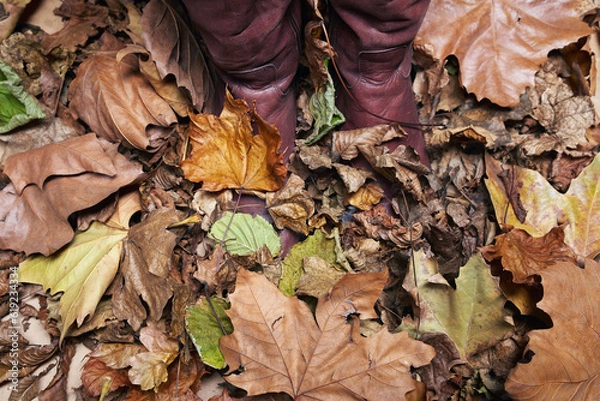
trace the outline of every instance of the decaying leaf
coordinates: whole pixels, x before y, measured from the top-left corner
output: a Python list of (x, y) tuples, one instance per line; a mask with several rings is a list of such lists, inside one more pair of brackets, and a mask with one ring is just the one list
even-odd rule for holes
[(59, 324), (62, 341), (67, 334), (72, 323), (76, 320), (80, 327), (87, 315), (93, 315), (97, 305), (106, 290), (116, 275), (123, 246), (122, 240), (127, 236), (127, 231), (122, 229), (110, 227), (98, 222), (94, 222), (87, 231), (77, 234), (69, 246), (51, 256), (37, 256), (31, 257), (21, 264), (19, 268), (20, 281), (41, 284), (45, 290), (50, 290), (53, 295), (63, 291), (58, 312), (62, 318)]
[(333, 144), (332, 148), (333, 153), (336, 157), (340, 157), (344, 160), (352, 160), (358, 156), (360, 146), (376, 146), (382, 143), (398, 137), (406, 136), (406, 133), (397, 125), (393, 124), (391, 125), (385, 124), (361, 129), (342, 131), (336, 131), (333, 135)]
[(404, 227), (399, 219), (392, 216), (388, 213), (383, 205), (379, 205), (371, 209), (354, 215), (355, 220), (364, 228), (368, 237), (378, 240), (379, 239), (390, 241), (402, 248), (407, 248), (419, 241), (423, 233), (423, 227), (420, 221), (408, 227)]
[(204, 106), (210, 104), (214, 89), (209, 74), (203, 51), (190, 28), (184, 23), (182, 18), (177, 13), (166, 1), (152, 0), (144, 7), (142, 17), (140, 22), (143, 30), (142, 37), (144, 45), (151, 53), (162, 79), (173, 73), (179, 86), (187, 89), (191, 97), (192, 105), (199, 111), (203, 111)]
[(116, 317), (120, 320), (126, 320), (135, 330), (139, 329), (142, 323), (147, 317), (146, 308), (142, 302), (148, 307), (151, 320), (158, 321), (167, 302), (173, 294), (172, 287), (168, 280), (169, 271), (173, 268), (173, 251), (179, 235), (168, 229), (169, 226), (180, 221), (181, 217), (177, 211), (168, 209), (154, 211), (142, 222), (133, 226), (130, 230), (128, 237), (124, 244), (124, 252), (119, 273), (115, 280), (115, 289), (113, 293), (113, 309)]
[(487, 179), (486, 183), (496, 214), (498, 222), (505, 228), (510, 227), (522, 229), (534, 237), (541, 237), (560, 224), (565, 223), (565, 241), (580, 257), (594, 257), (600, 253), (600, 233), (599, 226), (595, 223), (600, 215), (600, 183), (597, 178), (600, 170), (600, 157), (596, 156), (593, 162), (584, 169), (577, 178), (572, 181), (568, 190), (565, 194), (561, 194), (550, 185), (547, 180), (535, 171), (515, 166), (508, 167), (514, 174), (513, 181), (510, 185), (517, 190), (521, 204), (527, 212), (527, 217), (522, 223), (517, 217), (507, 195), (510, 191), (498, 176), (502, 170), (502, 164), (490, 156), (486, 156)]
[(371, 209), (380, 202), (384, 195), (384, 191), (378, 184), (374, 183), (368, 183), (361, 187), (355, 192), (348, 195), (345, 200), (348, 204), (357, 208), (361, 210), (367, 210)]
[(327, 293), (334, 284), (345, 275), (345, 272), (333, 266), (323, 259), (317, 256), (308, 256), (303, 259), (302, 267), (304, 272), (300, 277), (297, 287), (296, 294), (300, 296), (305, 295), (311, 296), (317, 298)]
[(514, 229), (507, 233), (496, 236), (495, 244), (487, 246), (481, 249), (482, 255), (489, 261), (499, 258), (504, 269), (511, 272), (515, 283), (533, 282), (533, 275), (537, 274), (557, 262), (576, 261), (576, 256), (571, 248), (564, 243), (564, 227), (556, 227), (543, 237), (535, 238), (524, 231), (519, 229)]
[(277, 192), (266, 194), (266, 206), (276, 226), (280, 229), (289, 228), (294, 231), (307, 235), (309, 233), (308, 220), (314, 213), (315, 208), (314, 202), (310, 195), (305, 189), (305, 182), (297, 175), (291, 174), (283, 187)]
[(113, 392), (119, 388), (130, 384), (126, 370), (113, 369), (109, 367), (99, 359), (91, 357), (86, 362), (83, 367), (81, 374), (82, 383), (87, 393), (92, 396), (98, 397), (102, 392), (107, 383), (109, 383), (107, 392)]
[(410, 292), (419, 308), (419, 332), (439, 332), (447, 334), (454, 342), (463, 360), (467, 360), (477, 352), (491, 346), (500, 341), (514, 327), (505, 320), (509, 313), (503, 308), (506, 301), (498, 287), (497, 279), (492, 276), (489, 268), (480, 255), (474, 255), (467, 264), (461, 268), (459, 277), (456, 281), (456, 289), (453, 289), (437, 271), (437, 262), (421, 250), (415, 253), (414, 261), (409, 264), (409, 270), (402, 286)]
[(173, 125), (177, 122), (176, 115), (165, 100), (159, 96), (144, 76), (140, 73), (136, 57), (132, 55), (126, 56), (119, 61), (114, 56), (103, 54), (96, 54), (87, 58), (80, 66), (76, 77), (71, 84), (69, 91), (70, 104), (82, 120), (86, 122), (94, 132), (110, 141), (143, 150), (156, 151), (173, 130)]
[(530, 339), (528, 348), (534, 352), (531, 362), (517, 365), (509, 374), (506, 384), (506, 390), (514, 400), (544, 400), (548, 399), (593, 400), (600, 391), (600, 385), (597, 379), (600, 372), (600, 341), (598, 321), (600, 314), (600, 305), (597, 288), (600, 284), (600, 265), (592, 260), (587, 259), (583, 270), (575, 264), (567, 262), (559, 262), (540, 272), (544, 289), (544, 298), (537, 305), (552, 317), (553, 327), (545, 330), (534, 330), (528, 334)]
[(187, 179), (194, 182), (201, 182), (203, 190), (218, 191), (226, 188), (265, 191), (276, 191), (281, 187), (288, 171), (283, 163), (283, 154), (279, 152), (281, 138), (276, 128), (268, 124), (252, 109), (251, 113), (259, 132), (254, 135), (247, 103), (243, 100), (237, 100), (227, 91), (224, 108), (219, 117), (209, 114), (190, 114), (191, 123), (187, 131), (190, 139), (191, 149), (187, 159), (181, 162), (181, 167)]
[(318, 257), (327, 263), (333, 265), (337, 268), (342, 268), (336, 261), (335, 240), (332, 238), (327, 238), (325, 234), (320, 230), (316, 230), (312, 235), (308, 236), (306, 240), (293, 246), (288, 254), (282, 263), (282, 276), (279, 284), (279, 288), (283, 294), (290, 297), (295, 295), (298, 283), (303, 273), (303, 262), (306, 257)]
[(10, 157), (6, 162), (5, 173), (14, 181), (0, 192), (0, 248), (49, 255), (68, 243), (73, 237), (74, 233), (67, 219), (74, 212), (93, 206), (119, 189), (131, 183), (141, 175), (141, 169), (119, 153), (116, 146), (97, 138), (93, 133), (59, 143), (46, 146)]
[(425, 19), (415, 42), (419, 45), (431, 47), (434, 57), (441, 60), (452, 54), (458, 58), (460, 64), (462, 84), (479, 99), (486, 98), (502, 106), (515, 106), (526, 87), (534, 85), (534, 74), (546, 60), (548, 52), (575, 42), (581, 37), (591, 34), (591, 29), (580, 19), (585, 10), (578, 9), (577, 2), (569, 0), (558, 0), (550, 4), (542, 0), (530, 0), (525, 2), (497, 1), (433, 0), (429, 7), (437, 11), (428, 13)]
[(154, 326), (148, 326), (140, 329), (140, 340), (149, 352), (144, 352), (138, 353), (131, 357), (129, 361), (131, 368), (128, 372), (128, 376), (132, 384), (138, 384), (142, 390), (157, 389), (160, 385), (168, 380), (168, 374), (167, 367), (176, 359), (179, 349), (178, 341), (166, 336), (161, 330)]
[(235, 293), (230, 296), (232, 307), (228, 313), (234, 326), (233, 334), (222, 338), (220, 345), (231, 371), (243, 367), (243, 372), (227, 376), (228, 381), (254, 395), (270, 392), (284, 392), (298, 400), (318, 399), (325, 400), (354, 399), (394, 399), (416, 388), (409, 368), (428, 364), (435, 354), (433, 348), (409, 338), (406, 333), (392, 334), (383, 329), (369, 338), (361, 337), (358, 316), (365, 319), (376, 317), (373, 306), (387, 280), (387, 272), (367, 274), (348, 274), (328, 293), (320, 298), (316, 311), (316, 321), (307, 305), (296, 298), (287, 298), (262, 276), (242, 269), (238, 273)]

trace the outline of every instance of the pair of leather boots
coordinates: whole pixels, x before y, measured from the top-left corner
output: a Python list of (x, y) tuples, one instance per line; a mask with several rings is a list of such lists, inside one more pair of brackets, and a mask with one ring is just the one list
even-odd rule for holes
[[(384, 123), (397, 122), (407, 131), (409, 137), (387, 142), (391, 151), (400, 144), (411, 146), (417, 151), (423, 164), (429, 165), (419, 121), (410, 78), (413, 40), (420, 26), (430, 0), (329, 0), (329, 22), (328, 31), (337, 56), (335, 61), (347, 89), (337, 88), (336, 104), (347, 120), (341, 129), (362, 128)], [(190, 16), (200, 33), (218, 73), (235, 97), (245, 99), (250, 105), (255, 100), (258, 113), (269, 123), (276, 125), (280, 133), (286, 162), (294, 148), (296, 117), (295, 95), (291, 85), (299, 65), (301, 46), (301, 0), (183, 0)]]

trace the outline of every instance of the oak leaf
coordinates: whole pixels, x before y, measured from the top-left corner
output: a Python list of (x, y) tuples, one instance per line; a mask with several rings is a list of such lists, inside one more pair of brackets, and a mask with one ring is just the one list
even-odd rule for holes
[(117, 152), (117, 146), (97, 138), (93, 133), (12, 156), (6, 161), (5, 173), (14, 181), (0, 192), (0, 248), (49, 255), (68, 243), (73, 237), (74, 233), (67, 218), (73, 213), (95, 205), (122, 187), (130, 184), (142, 174), (142, 170)]
[(191, 122), (187, 130), (192, 148), (187, 159), (181, 162), (181, 167), (187, 179), (194, 182), (202, 182), (202, 189), (209, 191), (219, 191), (225, 189), (239, 189), (263, 191), (276, 191), (281, 187), (288, 171), (283, 163), (283, 154), (278, 151), (281, 144), (281, 138), (276, 128), (263, 120), (253, 108), (251, 113), (259, 133), (254, 135), (247, 103), (243, 100), (235, 99), (227, 91), (224, 108), (219, 117), (209, 114), (190, 114)]
[(70, 105), (82, 120), (86, 122), (94, 132), (110, 141), (143, 150), (156, 151), (172, 131), (177, 119), (175, 114), (167, 102), (159, 95), (140, 71), (136, 57), (132, 55), (127, 55), (119, 61), (113, 56), (105, 54), (95, 54), (87, 58), (79, 67), (77, 75), (71, 84), (69, 90)]
[(585, 10), (579, 10), (576, 2), (569, 0), (559, 0), (549, 3), (543, 0), (533, 0), (514, 2), (509, 0), (499, 1), (433, 0), (415, 41), (417, 45), (429, 47), (436, 59), (443, 59), (452, 54), (458, 58), (460, 64), (462, 84), (479, 99), (486, 98), (502, 106), (515, 106), (519, 101), (519, 97), (528, 85), (533, 87), (535, 73), (545, 61), (549, 52), (575, 42), (581, 37), (591, 34), (591, 30), (580, 18)]
[(600, 264), (588, 258), (584, 269), (580, 269), (575, 263), (560, 262), (540, 272), (544, 289), (544, 298), (537, 305), (551, 317), (553, 324), (552, 328), (544, 330), (535, 330), (528, 333), (529, 339), (528, 348), (535, 353), (528, 364), (520, 364), (510, 372), (506, 384), (506, 390), (514, 400), (547, 400), (551, 399), (592, 400), (600, 393), (600, 383), (597, 379), (600, 372), (600, 328), (599, 324), (600, 308), (597, 289), (600, 284)]
[[(498, 222), (505, 228), (512, 227), (522, 229), (534, 237), (541, 237), (560, 224), (565, 223), (565, 241), (579, 256), (593, 258), (600, 253), (600, 229), (596, 222), (600, 215), (600, 183), (597, 178), (600, 173), (600, 156), (596, 156), (591, 164), (587, 166), (571, 184), (567, 192), (562, 194), (552, 187), (538, 172), (516, 166), (505, 166), (487, 154), (486, 159), (487, 180), (485, 180), (496, 214)], [(526, 218), (521, 222), (514, 208), (527, 210)], [(510, 171), (511, 177), (507, 182), (500, 178), (504, 171)]]
[(361, 337), (358, 318), (376, 318), (373, 307), (387, 280), (387, 272), (367, 274), (347, 274), (329, 292), (320, 298), (316, 310), (316, 321), (308, 306), (297, 298), (287, 298), (263, 276), (243, 269), (238, 272), (235, 292), (229, 296), (233, 307), (228, 312), (234, 326), (233, 334), (221, 338), (220, 346), (231, 372), (243, 367), (242, 373), (227, 376), (228, 381), (254, 395), (270, 392), (285, 392), (297, 400), (319, 399), (324, 400), (355, 399), (395, 399), (416, 388), (409, 369), (427, 364), (435, 355), (433, 348), (410, 338), (405, 334), (392, 334), (383, 329), (369, 338)]

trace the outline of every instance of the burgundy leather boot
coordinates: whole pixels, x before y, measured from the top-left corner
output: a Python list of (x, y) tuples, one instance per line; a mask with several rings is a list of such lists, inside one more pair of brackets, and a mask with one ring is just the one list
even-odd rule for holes
[(299, 63), (300, 45), (299, 27), (301, 16), (300, 0), (271, 0), (267, 1), (229, 0), (208, 1), (204, 0), (183, 0), (192, 21), (196, 26), (204, 41), (217, 71), (235, 97), (245, 99), (252, 108), (252, 102), (256, 102), (258, 114), (269, 123), (276, 125), (281, 135), (285, 164), (294, 148), (296, 117), (296, 107), (294, 92), (290, 87)]
[(348, 91), (341, 84), (336, 87), (337, 105), (347, 119), (342, 129), (353, 129), (393, 122), (397, 122), (409, 133), (408, 137), (385, 143), (392, 150), (400, 144), (411, 146), (417, 151), (423, 164), (429, 167), (429, 161), (422, 132), (419, 126), (419, 120), (411, 80), (412, 43), (422, 22), (429, 4), (429, 0), (329, 0), (333, 11), (329, 30), (333, 47), (337, 53), (336, 62)]

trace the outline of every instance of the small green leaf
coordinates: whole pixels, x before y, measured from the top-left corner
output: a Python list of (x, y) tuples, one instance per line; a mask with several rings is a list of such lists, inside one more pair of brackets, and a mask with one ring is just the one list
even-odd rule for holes
[(317, 230), (312, 234), (306, 240), (293, 246), (288, 254), (282, 263), (282, 276), (279, 285), (280, 291), (286, 296), (290, 297), (295, 295), (300, 279), (304, 272), (303, 263), (305, 257), (319, 257), (331, 265), (339, 269), (343, 269), (336, 260), (335, 243), (334, 239), (327, 238), (321, 230)]
[[(344, 123), (345, 118), (339, 109), (335, 105), (335, 90), (333, 81), (331, 75), (327, 72), (328, 78), (327, 83), (323, 86), (317, 89), (310, 98), (309, 108), (314, 118), (313, 131), (307, 138), (305, 142), (308, 146), (314, 144), (334, 128)], [(325, 66), (326, 68), (329, 60), (325, 60)]]
[(35, 98), (30, 95), (19, 85), (20, 79), (11, 69), (0, 60), (0, 134), (6, 133), (34, 119), (44, 118), (45, 115), (38, 104)]
[(51, 290), (52, 294), (63, 292), (59, 302), (59, 314), (62, 319), (60, 327), (62, 341), (72, 323), (77, 320), (79, 327), (88, 315), (93, 315), (100, 300), (116, 275), (120, 260), (123, 244), (122, 240), (127, 236), (127, 230), (110, 227), (98, 222), (93, 222), (87, 230), (76, 235), (71, 243), (58, 252), (50, 256), (32, 256), (20, 264), (18, 271), (20, 281), (41, 284), (45, 290)]
[(261, 246), (266, 245), (274, 257), (280, 252), (281, 246), (281, 242), (279, 237), (272, 225), (261, 216), (253, 216), (249, 214), (226, 212), (223, 217), (214, 223), (208, 235), (213, 239), (220, 242), (222, 241), (225, 248), (230, 254), (240, 255), (244, 256), (254, 254)]
[[(230, 335), (233, 331), (233, 327), (231, 321), (225, 312), (230, 306), (228, 301), (224, 299), (216, 297), (212, 297), (211, 302), (214, 308), (214, 312), (206, 299), (201, 299), (199, 304), (188, 306), (186, 313), (186, 329), (204, 363), (216, 369), (221, 369), (226, 366), (224, 357), (219, 348), (219, 344), (220, 338), (224, 335), (223, 328)], [(220, 324), (216, 317), (220, 320)]]

